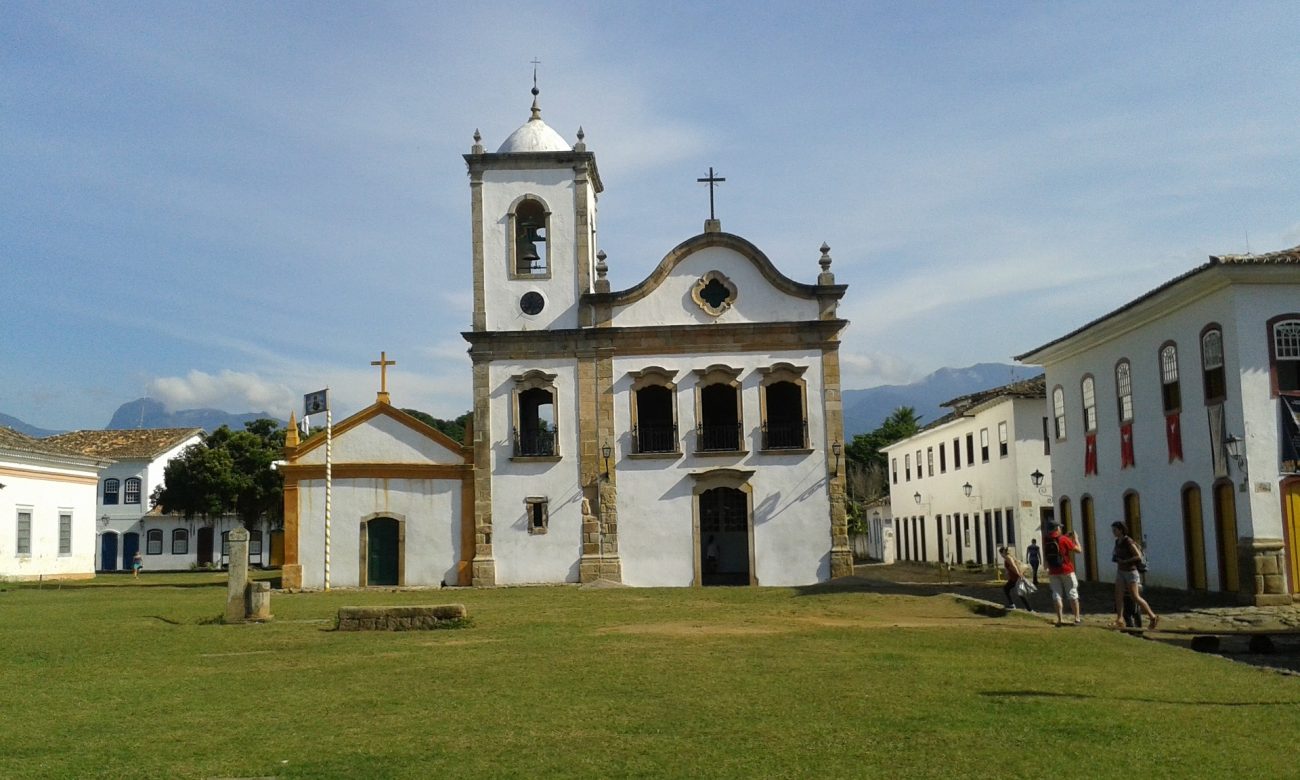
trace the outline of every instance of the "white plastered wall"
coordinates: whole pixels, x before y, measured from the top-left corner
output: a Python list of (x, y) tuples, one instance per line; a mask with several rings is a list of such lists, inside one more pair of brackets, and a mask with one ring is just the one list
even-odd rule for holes
[[(95, 568), (95, 513), (97, 501), (96, 470), (55, 467), (22, 460), (0, 460), (0, 480), (5, 486), (0, 492), (0, 579), (36, 579), (42, 577), (77, 576), (93, 576)], [(30, 554), (19, 556), (17, 552), (17, 516), (20, 511), (31, 512), (31, 541)], [(59, 517), (67, 512), (72, 516), (71, 554), (59, 555)]]

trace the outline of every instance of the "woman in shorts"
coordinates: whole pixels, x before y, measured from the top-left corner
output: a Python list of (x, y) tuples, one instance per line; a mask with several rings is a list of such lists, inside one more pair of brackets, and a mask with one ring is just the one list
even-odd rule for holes
[(1141, 595), (1141, 574), (1138, 567), (1143, 560), (1141, 549), (1129, 535), (1126, 525), (1122, 522), (1116, 520), (1111, 527), (1116, 542), (1112, 559), (1116, 561), (1118, 569), (1115, 581), (1115, 607), (1116, 611), (1115, 626), (1122, 629), (1125, 625), (1123, 614), (1123, 603), (1126, 593), (1148, 618), (1149, 628), (1156, 629), (1159, 619), (1150, 606)]

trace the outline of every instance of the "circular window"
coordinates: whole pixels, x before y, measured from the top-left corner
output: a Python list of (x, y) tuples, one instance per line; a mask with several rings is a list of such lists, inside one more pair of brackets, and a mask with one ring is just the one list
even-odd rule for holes
[(531, 291), (524, 294), (520, 300), (520, 307), (523, 313), (530, 315), (537, 315), (542, 311), (545, 305), (545, 301), (542, 295), (535, 291)]

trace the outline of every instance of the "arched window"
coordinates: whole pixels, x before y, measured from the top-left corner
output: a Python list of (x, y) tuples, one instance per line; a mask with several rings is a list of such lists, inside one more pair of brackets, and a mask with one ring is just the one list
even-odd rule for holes
[(103, 505), (115, 505), (119, 503), (120, 480), (114, 478), (104, 479), (103, 488)]
[(1217, 325), (1207, 326), (1201, 337), (1201, 348), (1204, 392), (1204, 400), (1207, 405), (1222, 403), (1226, 398), (1226, 377), (1222, 333)]
[(742, 410), (740, 400), (740, 369), (717, 364), (704, 369), (697, 369), (698, 382), (696, 388), (697, 452), (734, 452), (742, 450)]
[(124, 504), (141, 504), (141, 479), (133, 477), (125, 480), (124, 485)]
[(1084, 433), (1094, 433), (1097, 427), (1097, 419), (1095, 401), (1095, 385), (1094, 378), (1090, 375), (1085, 375), (1081, 382), (1081, 388), (1083, 419)]
[[(1054, 427), (1055, 439), (1062, 442), (1066, 437), (1066, 423), (1065, 404), (1063, 388), (1059, 386), (1054, 388), (1052, 397), (1053, 401)], [(968, 434), (968, 456), (970, 453), (969, 451), (970, 437)]]
[(659, 453), (674, 454), (680, 452), (677, 430), (676, 387), (673, 381), (677, 372), (653, 366), (631, 373), (633, 380), (630, 398), (632, 451), (637, 454)]
[(171, 551), (173, 555), (188, 555), (189, 535), (187, 529), (174, 529), (172, 533), (172, 549)]
[(1132, 422), (1134, 413), (1133, 404), (1131, 368), (1130, 362), (1126, 359), (1121, 359), (1115, 366), (1115, 378), (1118, 416), (1121, 425)]
[(549, 458), (558, 457), (556, 407), (555, 374), (547, 374), (537, 369), (513, 377), (515, 388), (513, 395), (514, 429), (514, 457), (538, 457)]
[(1272, 371), (1274, 379), (1274, 392), (1281, 395), (1300, 395), (1300, 315), (1285, 315), (1271, 323), (1271, 343)]
[(788, 363), (780, 363), (760, 369), (760, 415), (762, 419), (762, 450), (807, 449), (806, 383), (803, 377), (806, 367), (798, 367)]
[(1177, 352), (1177, 348), (1174, 343), (1170, 342), (1165, 344), (1160, 348), (1159, 355), (1163, 411), (1168, 414), (1181, 410), (1181, 396)]
[(509, 250), (510, 271), (513, 278), (546, 278), (550, 276), (549, 250), (549, 224), (550, 212), (539, 198), (529, 195), (522, 198), (515, 203), (509, 214), (510, 235)]
[(146, 554), (151, 555), (158, 555), (162, 553), (163, 543), (163, 531), (160, 529), (151, 529), (146, 532)]

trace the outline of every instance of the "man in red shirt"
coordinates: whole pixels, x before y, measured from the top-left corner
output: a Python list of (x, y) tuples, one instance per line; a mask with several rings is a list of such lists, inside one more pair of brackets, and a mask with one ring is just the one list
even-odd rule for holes
[(1073, 531), (1068, 535), (1062, 535), (1060, 525), (1053, 523), (1043, 545), (1044, 556), (1050, 578), (1050, 584), (1057, 618), (1056, 625), (1063, 625), (1063, 600), (1068, 599), (1072, 607), (1075, 625), (1081, 624), (1081, 620), (1077, 581), (1072, 555), (1083, 552)]

